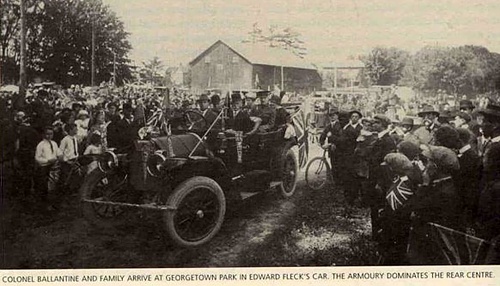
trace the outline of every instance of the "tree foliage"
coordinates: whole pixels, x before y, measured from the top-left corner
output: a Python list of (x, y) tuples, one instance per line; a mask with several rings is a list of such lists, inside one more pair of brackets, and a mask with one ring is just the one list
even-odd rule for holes
[[(127, 39), (128, 35), (123, 24), (111, 10), (99, 0), (27, 0), (27, 53), (28, 60), (27, 67), (29, 80), (39, 77), (43, 79), (54, 81), (61, 84), (80, 83), (89, 84), (91, 76), (92, 34), (93, 29), (95, 34), (95, 48), (96, 82), (109, 81), (113, 75), (113, 66), (116, 62), (118, 83), (131, 76), (128, 55), (131, 46)], [(19, 44), (18, 40), (19, 32), (19, 19), (19, 1), (13, 0), (2, 0), (2, 14), (2, 54), (6, 63), (19, 66)], [(8, 19), (10, 29), (4, 28), (3, 18)], [(18, 75), (9, 74), (11, 78)], [(4, 2), (9, 4), (4, 7)]]
[(452, 47), (426, 46), (412, 55), (405, 51), (395, 48), (376, 47), (367, 55), (361, 58), (365, 65), (365, 71), (371, 80), (371, 84), (384, 85), (398, 84), (409, 86), (424, 93), (435, 94), (442, 91), (448, 94), (463, 95), (480, 94), (500, 90), (500, 54), (492, 53), (485, 48), (480, 46), (464, 45), (466, 46)]
[(305, 43), (301, 38), (301, 34), (290, 27), (281, 28), (276, 25), (272, 25), (266, 30), (261, 29), (256, 21), (253, 25), (252, 31), (248, 32), (248, 37), (241, 42), (248, 43), (265, 43), (272, 47), (281, 48), (287, 50), (289, 50), (296, 55), (302, 58), (307, 55), (307, 48), (305, 47)]
[(361, 58), (365, 65), (366, 73), (372, 84), (379, 85), (386, 85), (397, 84), (403, 76), (403, 71), (409, 58), (409, 53), (403, 50), (392, 47), (390, 48), (380, 47), (376, 47), (367, 55)]
[(140, 69), (139, 74), (141, 81), (145, 81), (154, 85), (160, 85), (164, 84), (165, 73), (166, 71), (163, 63), (159, 58), (155, 56), (155, 57), (145, 62), (142, 62), (142, 66)]
[(500, 54), (490, 53), (486, 48), (478, 46), (461, 46), (459, 47), (424, 47), (415, 54), (408, 63), (405, 69), (402, 83), (424, 92), (434, 93), (440, 90), (450, 94), (459, 94), (463, 95), (478, 94), (498, 90), (500, 79)]

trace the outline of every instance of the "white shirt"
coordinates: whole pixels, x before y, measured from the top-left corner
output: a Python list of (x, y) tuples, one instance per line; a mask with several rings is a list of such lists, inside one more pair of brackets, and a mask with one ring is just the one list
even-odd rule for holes
[(355, 124), (353, 124), (350, 122), (344, 126), (343, 130), (344, 130), (349, 126), (351, 126), (355, 129), (359, 124), (360, 126), (360, 122), (359, 121)]
[(66, 162), (77, 157), (78, 157), (78, 144), (76, 136), (72, 136), (68, 135), (61, 140), (60, 148), (60, 152), (62, 155), (62, 161)]
[(49, 160), (56, 160), (60, 156), (60, 152), (56, 142), (52, 141), (53, 140), (47, 141), (49, 140), (44, 139), (37, 145), (35, 155), (35, 159), (37, 163), (41, 166), (45, 166), (49, 165)]

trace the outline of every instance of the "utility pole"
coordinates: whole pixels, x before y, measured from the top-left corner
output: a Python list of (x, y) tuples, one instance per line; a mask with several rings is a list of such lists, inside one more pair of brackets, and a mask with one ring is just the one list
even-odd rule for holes
[(21, 20), (20, 27), (21, 25), (20, 44), (20, 74), (19, 72), (20, 81), (19, 92), (21, 97), (24, 97), (26, 93), (26, 87), (27, 83), (26, 74), (26, 60), (27, 62), (26, 55), (26, 5), (25, 0), (20, 0)]
[(93, 13), (91, 14), (92, 20), (91, 18), (92, 24), (91, 26), (92, 28), (91, 50), (91, 85), (92, 87), (95, 86), (95, 26), (94, 28), (95, 24), (94, 22), (95, 14)]
[(113, 86), (116, 87), (116, 52), (113, 52), (114, 56), (113, 61)]
[(284, 89), (284, 68), (285, 67), (281, 66), (281, 91), (285, 90)]

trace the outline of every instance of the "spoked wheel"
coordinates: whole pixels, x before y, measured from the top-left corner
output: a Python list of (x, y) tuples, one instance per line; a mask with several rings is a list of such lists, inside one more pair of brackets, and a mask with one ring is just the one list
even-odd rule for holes
[(282, 168), (282, 176), (281, 195), (286, 198), (293, 196), (295, 192), (298, 179), (298, 161), (296, 156), (292, 149), (288, 149), (284, 156)]
[[(122, 216), (126, 211), (123, 207), (119, 206), (103, 204), (98, 203), (99, 201), (106, 202), (126, 202), (127, 195), (128, 179), (126, 174), (114, 173), (105, 173), (97, 169), (96, 169), (86, 177), (80, 190), (81, 191), (82, 209), (84, 217), (93, 224), (104, 227), (111, 227), (116, 223), (116, 219)], [(84, 200), (94, 200), (98, 202), (87, 202)]]
[(323, 188), (328, 184), (331, 179), (331, 172), (330, 167), (325, 157), (316, 157), (311, 160), (308, 164), (306, 168), (306, 172), (305, 177), (308, 187), (314, 190), (319, 190)]
[(191, 247), (201, 245), (212, 239), (218, 232), (223, 222), (226, 208), (225, 196), (219, 185), (213, 180), (207, 177), (193, 177), (180, 184), (174, 191), (168, 200), (167, 205), (176, 208), (176, 210), (166, 211), (164, 218), (167, 233), (170, 239), (176, 244), (185, 247)]

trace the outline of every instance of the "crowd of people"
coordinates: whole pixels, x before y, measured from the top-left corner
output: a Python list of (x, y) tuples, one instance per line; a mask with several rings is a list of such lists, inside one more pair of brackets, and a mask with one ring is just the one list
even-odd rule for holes
[[(391, 96), (386, 106), (372, 98), (345, 98), (340, 94), (328, 108), (328, 120), (319, 139), (321, 146), (329, 151), (333, 175), (344, 191), (348, 211), (355, 206), (370, 208), (373, 236), (379, 245), (384, 264), (407, 264), (409, 259), (407, 248), (410, 232), (431, 222), (491, 241), (499, 238), (500, 231), (500, 107), (492, 100), (462, 100), (458, 109), (454, 112), (444, 102), (405, 108), (413, 111), (397, 117), (390, 107), (396, 105), (409, 105)], [(193, 95), (183, 91), (132, 88), (84, 90), (76, 85), (64, 90), (43, 85), (29, 89), (27, 97), (22, 98), (15, 94), (3, 94), (0, 101), (2, 133), (1, 142), (2, 164), (11, 164), (13, 171), (13, 187), (8, 194), (23, 200), (39, 200), (42, 208), (49, 210), (57, 209), (57, 204), (48, 195), (53, 191), (62, 195), (72, 189), (69, 174), (78, 158), (100, 154), (110, 148), (125, 150), (133, 145), (133, 141), (144, 136), (139, 131), (144, 128), (156, 128), (160, 133), (169, 134), (175, 118), (190, 121), (183, 128), (199, 131), (211, 128), (237, 134), (250, 136), (258, 132), (269, 132), (286, 125), (285, 138), (295, 137), (290, 115), (281, 105), (287, 94), (264, 91), (256, 92), (208, 93)], [(54, 190), (49, 190), (53, 170), (60, 170), (58, 181), (54, 183)], [(355, 102), (350, 112), (344, 112), (334, 105), (346, 106), (344, 101)], [(202, 120), (185, 117), (187, 111), (194, 111)], [(86, 172), (90, 172), (98, 166), (95, 161), (87, 166)], [(170, 126), (164, 128), (169, 119)], [(359, 111), (356, 106), (365, 107)]]
[(333, 175), (343, 190), (348, 212), (354, 206), (370, 208), (373, 238), (378, 243), (383, 265), (402, 265), (420, 261), (414, 256), (427, 256), (423, 264), (431, 264), (436, 250), (426, 246), (422, 247), (410, 242), (410, 233), (425, 233), (431, 223), (489, 241), (497, 241), (500, 234), (500, 106), (492, 102), (484, 103), (478, 109), (471, 100), (461, 100), (458, 109), (454, 112), (436, 110), (430, 104), (419, 107), (418, 117), (405, 117), (400, 120), (391, 119), (386, 112), (368, 117), (356, 110), (345, 113), (334, 107), (329, 108), (329, 121), (318, 139), (321, 146), (329, 151)]

